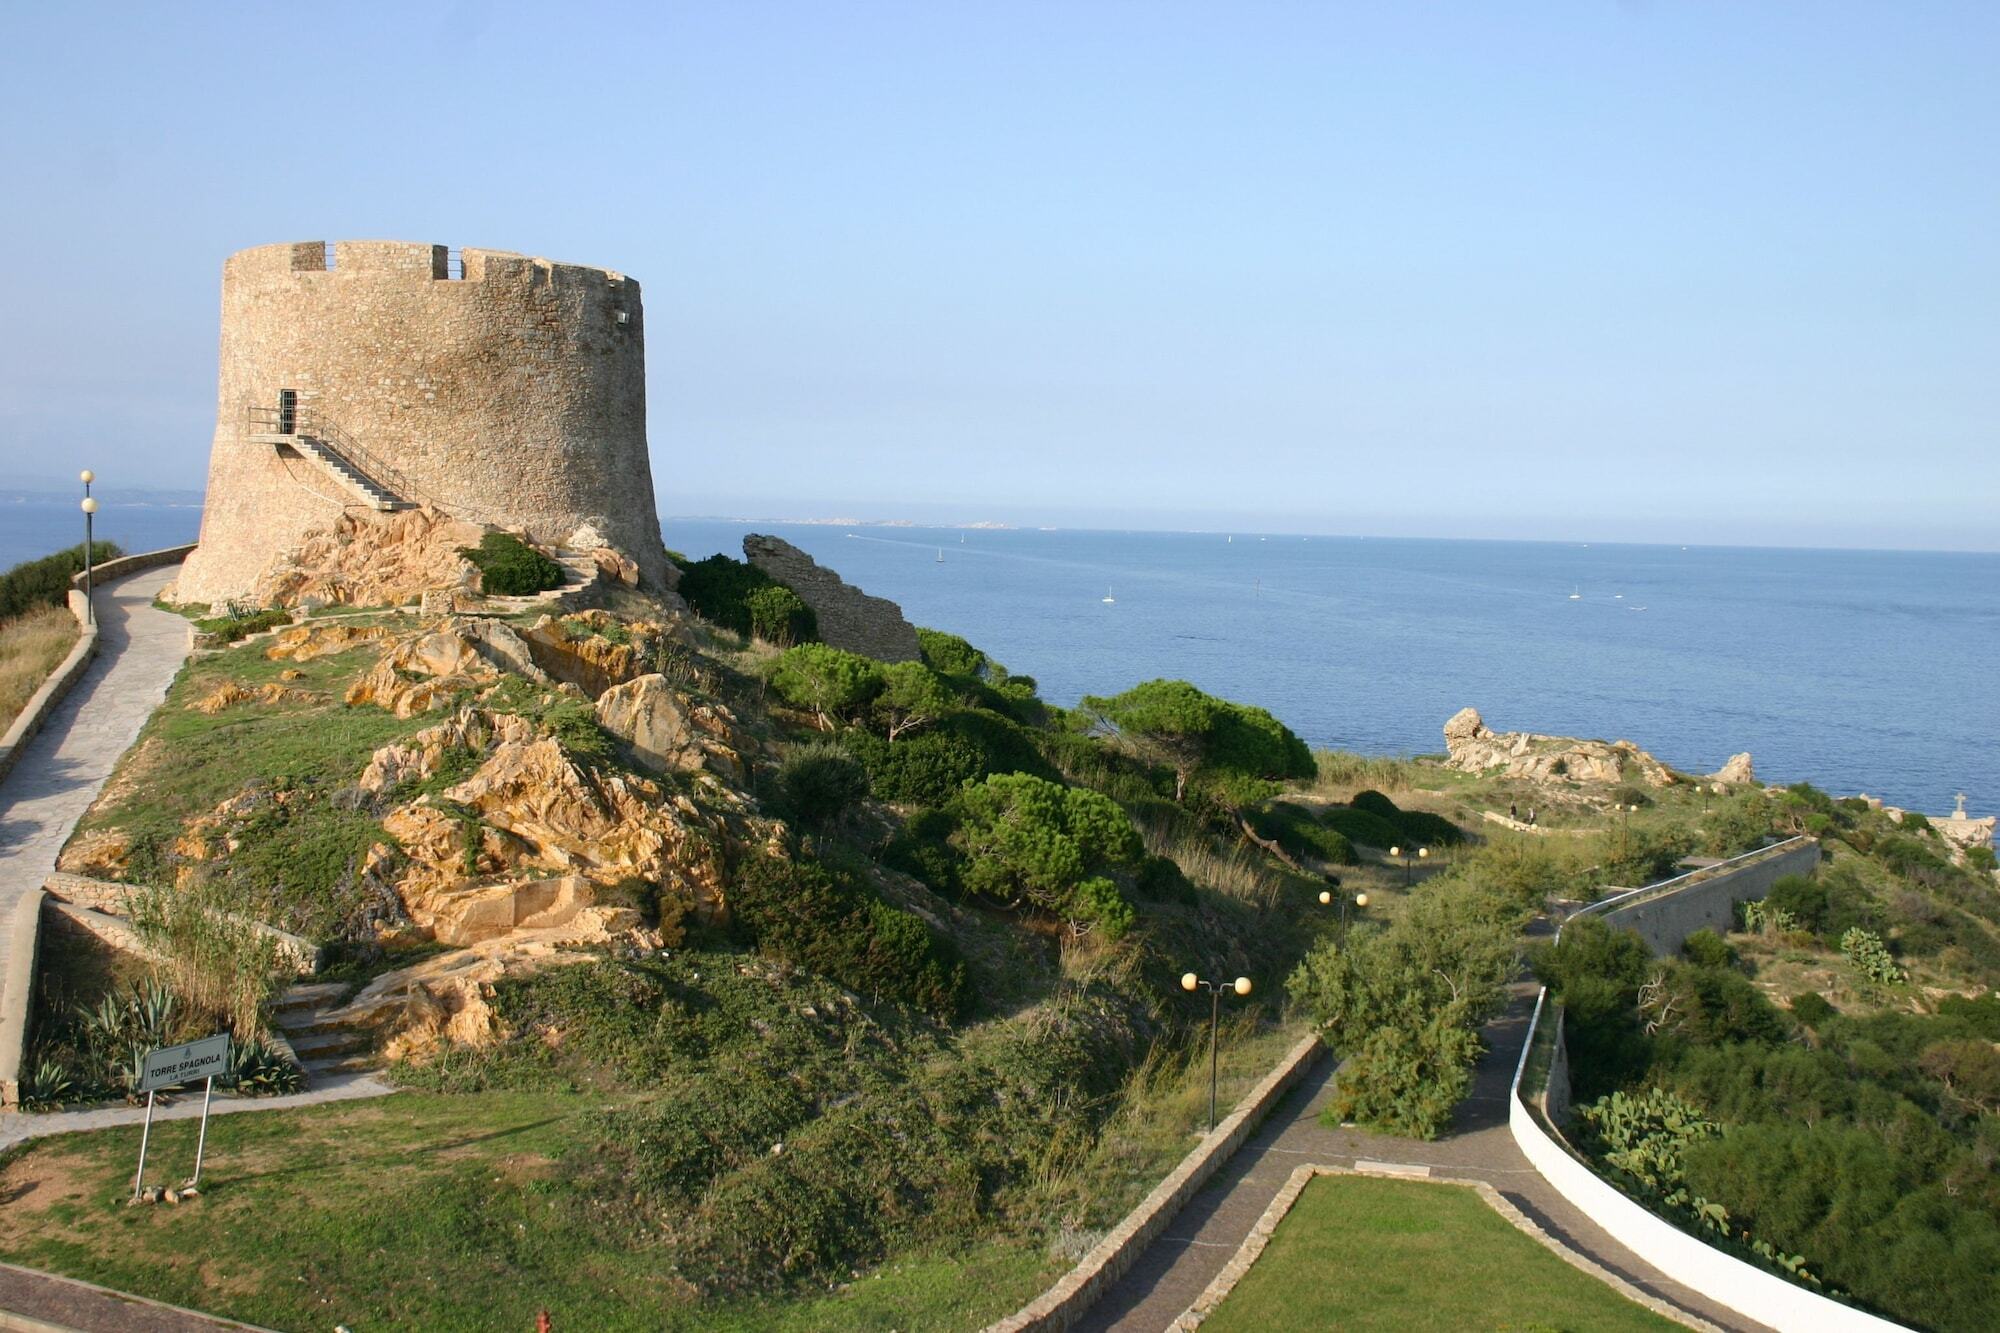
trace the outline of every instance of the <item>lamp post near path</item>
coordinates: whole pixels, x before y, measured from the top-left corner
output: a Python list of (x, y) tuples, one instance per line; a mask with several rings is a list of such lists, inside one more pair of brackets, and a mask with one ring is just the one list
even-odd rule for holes
[[(1344, 941), (1347, 932), (1350, 897), (1342, 893), (1339, 897), (1341, 937)], [(1350, 901), (1355, 909), (1365, 909), (1368, 905), (1369, 899), (1365, 892), (1353, 894)], [(1322, 906), (1332, 904), (1335, 895), (1331, 890), (1322, 890), (1317, 897)]]
[(1253, 983), (1246, 977), (1237, 977), (1233, 982), (1223, 983), (1200, 979), (1195, 972), (1186, 972), (1181, 978), (1182, 988), (1189, 993), (1205, 987), (1211, 995), (1211, 1083), (1209, 1103), (1209, 1131), (1213, 1131), (1217, 1123), (1216, 1108), (1218, 1068), (1217, 1053), (1220, 996), (1226, 989), (1240, 997), (1249, 996)]
[(84, 488), (84, 497), (81, 503), (86, 525), (86, 537), (84, 545), (86, 610), (86, 622), (94, 625), (94, 602), (92, 598), (93, 568), (93, 518), (98, 506), (96, 499), (90, 495), (90, 487), (94, 479), (94, 471), (85, 468), (80, 475)]
[(1412, 881), (1412, 855), (1420, 862), (1428, 858), (1429, 852), (1428, 847), (1418, 847), (1413, 850), (1393, 845), (1388, 851), (1392, 859), (1399, 858), (1405, 871), (1405, 880), (1406, 888)]

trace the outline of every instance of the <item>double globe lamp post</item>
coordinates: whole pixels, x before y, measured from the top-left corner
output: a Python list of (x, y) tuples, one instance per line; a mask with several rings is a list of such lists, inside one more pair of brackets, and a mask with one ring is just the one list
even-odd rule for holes
[(86, 537), (84, 545), (86, 612), (87, 623), (94, 624), (94, 602), (92, 598), (93, 564), (93, 519), (99, 503), (90, 493), (90, 487), (95, 478), (92, 470), (84, 469), (80, 475), (84, 488), (84, 497), (80, 506), (85, 517)]
[(1232, 982), (1218, 982), (1201, 979), (1192, 971), (1181, 976), (1181, 987), (1189, 993), (1204, 988), (1211, 994), (1211, 1081), (1209, 1104), (1209, 1131), (1213, 1131), (1216, 1125), (1217, 1067), (1217, 1047), (1219, 1020), (1219, 1003), (1221, 994), (1228, 990), (1240, 997), (1246, 997), (1252, 992), (1252, 982), (1246, 977), (1239, 976)]
[[(1369, 902), (1368, 896), (1364, 891), (1350, 896), (1343, 893), (1339, 896), (1341, 933), (1344, 939), (1348, 924), (1348, 909), (1350, 901), (1356, 910), (1365, 910)], [(1318, 902), (1325, 907), (1333, 903), (1335, 896), (1332, 890), (1322, 890), (1318, 895)]]
[(1430, 851), (1426, 846), (1410, 849), (1393, 845), (1389, 850), (1390, 858), (1401, 860), (1405, 873), (1405, 883), (1407, 887), (1412, 881), (1413, 855), (1417, 862), (1427, 860)]

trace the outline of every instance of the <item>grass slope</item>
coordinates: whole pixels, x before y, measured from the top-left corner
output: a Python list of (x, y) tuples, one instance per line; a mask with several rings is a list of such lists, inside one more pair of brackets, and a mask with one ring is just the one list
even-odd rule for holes
[(1603, 1331), (1675, 1329), (1678, 1325), (1627, 1300), (1617, 1292), (1567, 1264), (1493, 1211), (1473, 1190), (1444, 1184), (1338, 1176), (1317, 1178), (1307, 1186), (1254, 1266), (1203, 1327), (1209, 1333), (1295, 1328), (1398, 1331), (1423, 1329)]

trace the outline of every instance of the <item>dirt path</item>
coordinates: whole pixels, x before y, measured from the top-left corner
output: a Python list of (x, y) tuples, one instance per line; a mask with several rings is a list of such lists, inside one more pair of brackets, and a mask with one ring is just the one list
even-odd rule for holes
[(1726, 1329), (1760, 1333), (1763, 1329), (1664, 1276), (1569, 1205), (1520, 1153), (1508, 1128), (1507, 1097), (1533, 1005), (1534, 987), (1519, 984), (1507, 1009), (1484, 1030), (1488, 1052), (1477, 1067), (1472, 1096), (1460, 1107), (1450, 1134), (1430, 1143), (1325, 1126), (1318, 1115), (1332, 1093), (1334, 1066), (1327, 1056), (1274, 1111), (1267, 1122), (1098, 1303), (1078, 1327), (1127, 1333), (1161, 1333), (1188, 1307), (1234, 1254), (1295, 1168), (1304, 1164), (1350, 1166), (1359, 1161), (1428, 1166), (1442, 1174), (1486, 1180), (1553, 1236), (1644, 1291)]

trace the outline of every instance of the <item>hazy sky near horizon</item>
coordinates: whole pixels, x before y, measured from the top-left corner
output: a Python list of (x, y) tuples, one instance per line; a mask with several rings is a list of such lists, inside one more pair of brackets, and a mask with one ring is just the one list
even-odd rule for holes
[(619, 269), (642, 281), (647, 312), (651, 451), (663, 512), (1571, 539), (1999, 549), (2000, 451), (2000, 7), (1982, 3), (1206, 3), (737, 3), (539, 6), (461, 2), (447, 6), (25, 5), (0, 12), (0, 238), (11, 258), (0, 317), (0, 478), (94, 465), (111, 485), (200, 486), (213, 429), (219, 265), (236, 248), (283, 240), (383, 237), (504, 248)]

